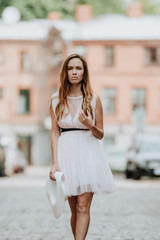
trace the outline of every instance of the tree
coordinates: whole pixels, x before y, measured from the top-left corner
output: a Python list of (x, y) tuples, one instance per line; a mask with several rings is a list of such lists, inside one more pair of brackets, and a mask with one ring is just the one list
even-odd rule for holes
[(21, 13), (21, 19), (23, 20), (27, 20), (35, 18), (46, 18), (48, 14), (48, 12), (53, 11), (57, 11), (61, 12), (63, 17), (68, 18), (73, 15), (72, 13), (72, 9), (68, 8), (67, 1), (63, 0), (39, 0), (0, 0), (0, 7), (1, 5), (0, 11), (0, 15), (1, 15), (4, 8), (11, 5), (17, 7)]
[(4, 9), (10, 5), (11, 5), (11, 0), (0, 0), (0, 15), (1, 15)]
[(27, 19), (38, 18), (46, 18), (48, 14), (48, 12), (53, 11), (60, 11), (65, 18), (68, 14), (68, 12), (66, 8), (66, 1), (64, 0), (43, 0), (23, 0), (12, 0), (13, 5), (17, 7), (20, 11), (22, 16), (22, 19), (29, 20)]
[(124, 0), (93, 0), (77, 0), (75, 3), (75, 5), (82, 4), (88, 4), (92, 6), (93, 8), (93, 12), (94, 16), (110, 13), (125, 13), (125, 7)]
[[(125, 14), (126, 10), (126, 1), (128, 0), (0, 0), (0, 17), (1, 15), (3, 10), (8, 6), (12, 5), (16, 7), (20, 10), (22, 18), (20, 19), (25, 20), (27, 20), (35, 18), (46, 18), (49, 12), (52, 11), (57, 11), (61, 12), (63, 18), (69, 18), (73, 19), (74, 18), (75, 10), (74, 12), (75, 8), (78, 4), (90, 4), (93, 8), (93, 15), (95, 16), (105, 14), (114, 13)], [(160, 3), (159, 1), (151, 0), (138, 0), (143, 3), (144, 13), (149, 14), (160, 14)]]
[(157, 2), (149, 0), (139, 0), (139, 3), (140, 1), (143, 5), (143, 8), (144, 14), (160, 14), (160, 2), (157, 1)]

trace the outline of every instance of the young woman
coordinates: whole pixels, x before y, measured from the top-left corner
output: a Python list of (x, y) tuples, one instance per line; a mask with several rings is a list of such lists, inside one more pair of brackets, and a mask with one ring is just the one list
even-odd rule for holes
[(51, 145), (53, 162), (50, 172), (50, 178), (55, 181), (54, 174), (56, 171), (60, 171), (64, 172), (65, 180), (65, 189), (68, 196), (68, 200), (71, 211), (71, 227), (75, 240), (84, 240), (87, 234), (90, 220), (90, 208), (94, 192), (95, 193), (109, 193), (114, 192), (116, 188), (112, 174), (106, 159), (101, 149), (99, 140), (103, 138), (104, 133), (103, 128), (103, 113), (101, 101), (98, 95), (93, 92), (90, 84), (89, 75), (87, 64), (84, 58), (77, 54), (71, 54), (65, 61), (60, 76), (59, 92), (53, 95), (51, 99), (50, 111), (52, 123)]

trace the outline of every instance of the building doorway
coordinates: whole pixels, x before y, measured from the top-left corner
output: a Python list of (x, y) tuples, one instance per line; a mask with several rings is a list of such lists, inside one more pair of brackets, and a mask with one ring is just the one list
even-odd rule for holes
[(19, 135), (17, 136), (18, 140), (18, 144), (21, 148), (21, 151), (24, 153), (28, 163), (30, 166), (32, 163), (31, 154), (32, 138), (31, 136), (23, 136)]

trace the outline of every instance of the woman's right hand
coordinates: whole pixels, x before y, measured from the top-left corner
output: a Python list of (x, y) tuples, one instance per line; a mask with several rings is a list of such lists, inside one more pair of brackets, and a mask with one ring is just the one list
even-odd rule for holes
[(49, 175), (50, 179), (54, 181), (56, 181), (55, 176), (54, 177), (55, 172), (60, 171), (59, 166), (56, 164), (54, 164), (51, 168)]

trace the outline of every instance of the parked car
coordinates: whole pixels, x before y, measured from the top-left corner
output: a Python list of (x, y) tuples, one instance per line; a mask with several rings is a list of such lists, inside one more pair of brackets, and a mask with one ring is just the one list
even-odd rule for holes
[(160, 138), (158, 137), (147, 137), (143, 138), (140, 138), (134, 141), (132, 146), (129, 150), (127, 156), (127, 161), (125, 175), (126, 173), (126, 178), (130, 178), (139, 179), (143, 176), (145, 175), (152, 176), (160, 176)]
[(8, 147), (6, 150), (6, 154), (5, 171), (8, 176), (9, 176), (15, 173), (23, 172), (27, 164), (27, 161), (25, 157), (23, 152), (19, 149), (16, 147)]
[(5, 175), (5, 152), (4, 148), (0, 143), (0, 177), (6, 176)]

